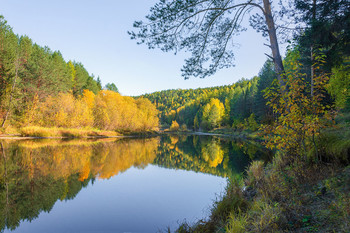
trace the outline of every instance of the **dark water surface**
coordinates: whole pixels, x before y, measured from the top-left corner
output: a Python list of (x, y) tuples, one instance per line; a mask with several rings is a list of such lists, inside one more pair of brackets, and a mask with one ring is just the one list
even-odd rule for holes
[(234, 141), (207, 136), (165, 136), (156, 138), (142, 139), (60, 140), (0, 140), (0, 232), (114, 232), (155, 232), (168, 228), (175, 229), (177, 225), (185, 220), (192, 223), (209, 215), (210, 207), (219, 194), (223, 192), (226, 185), (226, 177), (242, 173), (251, 159), (267, 156), (259, 147), (251, 143)]

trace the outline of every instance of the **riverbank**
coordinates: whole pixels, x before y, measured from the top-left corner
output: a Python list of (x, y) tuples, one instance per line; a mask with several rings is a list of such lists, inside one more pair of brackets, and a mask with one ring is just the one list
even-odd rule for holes
[(18, 129), (13, 129), (12, 133), (6, 133), (0, 134), (0, 139), (51, 139), (74, 138), (106, 138), (125, 137), (146, 136), (155, 135), (158, 133), (151, 131), (153, 132), (125, 132), (107, 131), (95, 129), (90, 129), (62, 128), (54, 127), (50, 128), (44, 127), (31, 126), (29, 127), (25, 127)]
[(207, 221), (201, 221), (193, 226), (183, 223), (176, 232), (244, 232), (347, 232), (350, 228), (350, 170), (349, 161), (333, 161), (329, 163), (322, 163), (304, 159), (300, 157), (276, 155), (272, 162), (265, 165), (262, 161), (254, 161), (247, 170), (247, 178), (235, 177), (231, 178), (225, 194), (220, 200), (215, 202), (211, 211), (211, 215)]
[(230, 130), (224, 129), (217, 129), (210, 131), (145, 131), (118, 131), (120, 132), (112, 131), (106, 131), (94, 129), (87, 129), (65, 128), (54, 127), (50, 128), (46, 127), (28, 126), (30, 127), (23, 127), (19, 129), (12, 129), (10, 133), (6, 133), (0, 134), (0, 139), (27, 139), (56, 138), (87, 138), (110, 137), (147, 137), (158, 136), (164, 134), (187, 135), (210, 136), (229, 137), (245, 139), (250, 140), (257, 140), (258, 138), (256, 132), (238, 132)]

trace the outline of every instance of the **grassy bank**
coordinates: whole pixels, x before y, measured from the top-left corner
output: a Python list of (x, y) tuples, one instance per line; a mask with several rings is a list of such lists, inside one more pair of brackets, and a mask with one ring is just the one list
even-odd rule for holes
[(0, 131), (0, 136), (5, 137), (17, 136), (28, 137), (39, 137), (46, 138), (50, 137), (65, 138), (72, 138), (95, 137), (106, 137), (125, 136), (148, 137), (160, 135), (158, 131), (151, 130), (141, 131), (124, 131), (126, 130), (112, 131), (101, 130), (90, 128), (83, 128), (79, 129), (75, 128), (47, 127), (32, 126), (24, 127), (14, 127), (10, 126)]
[(247, 170), (244, 176), (231, 178), (224, 195), (214, 203), (208, 220), (199, 222), (192, 226), (185, 223), (178, 227), (177, 232), (282, 232), (349, 232), (350, 226), (350, 133), (345, 126), (326, 131), (319, 139), (318, 144), (320, 151), (317, 157), (312, 149), (304, 156), (277, 153), (270, 163), (265, 164), (261, 161), (254, 161)]
[(253, 162), (247, 172), (247, 177), (243, 179), (236, 177), (231, 179), (225, 194), (220, 201), (214, 203), (209, 220), (199, 222), (192, 227), (185, 223), (178, 228), (177, 232), (274, 232), (347, 232), (350, 228), (350, 166), (345, 167), (335, 163), (327, 164), (315, 163), (298, 158), (293, 158), (279, 155), (274, 158), (272, 162), (264, 166), (263, 162), (259, 161)]
[(19, 130), (21, 136), (40, 137), (60, 137), (71, 138), (92, 137), (112, 137), (121, 135), (113, 131), (105, 131), (94, 129), (81, 129), (61, 128), (57, 128), (55, 127), (51, 128), (32, 126), (27, 126), (29, 127), (24, 127)]

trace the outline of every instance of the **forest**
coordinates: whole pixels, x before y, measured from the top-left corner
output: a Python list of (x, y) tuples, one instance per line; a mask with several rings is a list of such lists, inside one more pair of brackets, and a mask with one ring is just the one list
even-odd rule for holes
[(101, 80), (88, 72), (81, 63), (74, 61), (65, 61), (60, 51), (52, 51), (47, 47), (43, 47), (35, 43), (27, 36), (16, 35), (1, 15), (0, 20), (0, 123), (1, 131), (8, 134), (18, 134), (33, 136), (63, 136), (68, 135), (72, 136), (89, 135), (114, 135), (113, 132), (140, 132), (157, 130), (158, 126), (157, 111), (148, 99), (137, 99), (120, 95), (114, 83), (108, 83), (102, 88)]

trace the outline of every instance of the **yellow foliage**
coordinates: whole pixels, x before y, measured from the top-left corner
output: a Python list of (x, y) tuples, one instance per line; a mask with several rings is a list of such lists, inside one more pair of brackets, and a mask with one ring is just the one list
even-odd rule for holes
[(176, 122), (178, 121), (172, 121), (172, 123), (170, 127), (171, 132), (172, 131), (175, 131), (179, 130), (179, 126), (180, 127), (178, 123)]
[[(321, 130), (326, 127), (332, 125), (334, 117), (334, 112), (332, 112), (330, 106), (325, 106), (322, 101), (324, 97), (325, 84), (328, 80), (328, 76), (320, 71), (318, 66), (315, 69), (317, 75), (313, 77), (314, 85), (314, 94), (308, 94), (307, 84), (305, 81), (306, 74), (301, 72), (303, 67), (298, 61), (298, 53), (286, 65), (291, 68), (285, 72), (282, 77), (287, 87), (279, 87), (276, 82), (269, 88), (265, 90), (265, 97), (269, 99), (268, 105), (272, 108), (274, 113), (277, 117), (273, 125), (266, 125), (261, 127), (268, 148), (276, 149), (293, 154), (306, 154), (308, 144), (316, 147), (315, 138), (319, 135)], [(318, 62), (322, 62), (322, 56), (314, 58)], [(317, 147), (315, 149), (317, 154)]]
[(218, 165), (222, 163), (224, 154), (224, 152), (221, 147), (216, 141), (212, 141), (202, 148), (202, 155), (201, 155), (206, 162), (208, 162), (209, 166), (213, 167), (217, 167)]
[(34, 102), (33, 106), (29, 107), (25, 116), (24, 125), (31, 125), (47, 127), (83, 128), (88, 128), (95, 127), (102, 130), (129, 131), (143, 131), (158, 130), (158, 112), (155, 106), (147, 99), (141, 99), (135, 100), (134, 98), (121, 96), (119, 93), (107, 90), (102, 90), (96, 95), (92, 92), (88, 90), (84, 90), (82, 97), (75, 98), (72, 93), (61, 93), (55, 97), (50, 96), (42, 102), (38, 103)]

